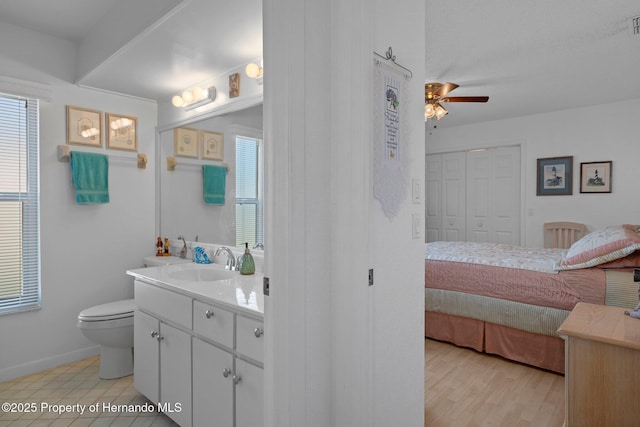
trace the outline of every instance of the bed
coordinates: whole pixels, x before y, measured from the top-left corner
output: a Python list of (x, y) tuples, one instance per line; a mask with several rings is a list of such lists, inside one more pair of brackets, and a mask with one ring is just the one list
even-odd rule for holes
[(633, 282), (633, 267), (640, 267), (640, 228), (636, 225), (610, 226), (588, 234), (567, 249), (537, 249), (499, 244), (467, 242), (434, 242), (425, 244), (425, 336), (488, 353), (500, 355), (505, 358), (560, 373), (564, 372), (564, 342), (557, 334), (557, 329), (579, 301), (633, 308), (638, 304), (638, 285)]

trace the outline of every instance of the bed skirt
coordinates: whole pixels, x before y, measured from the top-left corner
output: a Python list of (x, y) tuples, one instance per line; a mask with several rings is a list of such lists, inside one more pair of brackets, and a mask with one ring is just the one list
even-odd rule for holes
[(425, 337), (452, 343), (459, 346), (468, 347), (480, 352), (499, 355), (505, 358), (559, 373), (564, 373), (565, 369), (564, 355), (565, 351), (564, 342), (560, 337), (536, 334), (479, 320), (437, 312), (425, 311)]

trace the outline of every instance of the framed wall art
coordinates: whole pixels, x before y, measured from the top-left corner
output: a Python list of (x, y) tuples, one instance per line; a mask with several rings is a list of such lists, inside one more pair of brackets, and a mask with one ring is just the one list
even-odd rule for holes
[(219, 160), (223, 160), (224, 156), (224, 133), (200, 130), (201, 150), (201, 158), (204, 159)]
[(240, 94), (240, 73), (234, 73), (229, 76), (229, 97), (231, 98), (238, 97)]
[(543, 158), (537, 160), (537, 196), (550, 195), (571, 195), (572, 192), (573, 156), (566, 156), (565, 157)]
[(601, 162), (589, 162), (581, 163), (580, 176), (580, 193), (611, 193), (612, 161), (603, 161)]
[(67, 144), (84, 145), (98, 147), (102, 147), (102, 112), (98, 111), (69, 105), (66, 105), (67, 134)]
[(107, 148), (132, 151), (137, 151), (137, 117), (120, 115), (119, 114), (107, 113), (106, 115), (107, 129)]
[(199, 149), (198, 129), (182, 127), (174, 129), (174, 145), (175, 155), (180, 156), (197, 158)]

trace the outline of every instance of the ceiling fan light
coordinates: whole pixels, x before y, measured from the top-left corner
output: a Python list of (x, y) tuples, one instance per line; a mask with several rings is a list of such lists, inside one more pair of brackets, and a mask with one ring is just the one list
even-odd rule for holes
[(435, 113), (435, 110), (433, 104), (429, 103), (426, 103), (424, 109), (425, 120), (434, 117)]
[(440, 103), (436, 104), (434, 108), (435, 110), (435, 115), (437, 120), (439, 120), (445, 116), (449, 112), (443, 107), (439, 104)]

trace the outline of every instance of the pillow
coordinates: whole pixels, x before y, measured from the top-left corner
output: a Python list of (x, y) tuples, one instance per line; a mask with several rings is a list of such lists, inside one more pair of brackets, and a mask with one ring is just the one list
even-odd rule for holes
[(636, 250), (636, 251), (629, 255), (625, 257), (609, 262), (597, 265), (598, 268), (605, 269), (612, 269), (616, 268), (620, 269), (629, 268), (640, 268), (640, 250)]
[(589, 233), (572, 245), (563, 258), (555, 267), (556, 270), (568, 270), (592, 267), (598, 265), (622, 258), (640, 249), (640, 240), (639, 225), (634, 225), (625, 224), (623, 225), (607, 227), (603, 229)]

